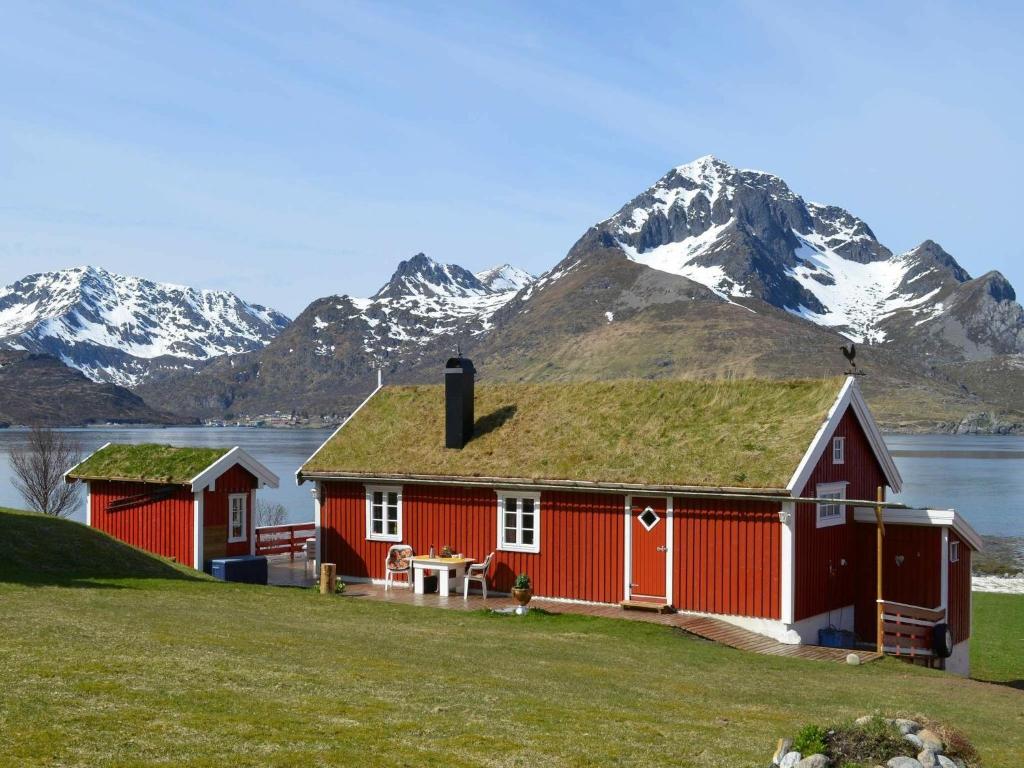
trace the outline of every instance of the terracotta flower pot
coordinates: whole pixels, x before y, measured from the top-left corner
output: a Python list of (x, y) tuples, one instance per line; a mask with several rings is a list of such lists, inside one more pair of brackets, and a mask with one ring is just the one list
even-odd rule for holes
[(525, 589), (513, 588), (512, 593), (513, 599), (521, 606), (526, 606), (532, 598), (532, 589)]

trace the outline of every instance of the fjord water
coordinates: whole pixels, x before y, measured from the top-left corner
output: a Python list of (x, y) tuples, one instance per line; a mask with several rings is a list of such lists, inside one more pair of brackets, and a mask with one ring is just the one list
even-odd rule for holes
[[(889, 435), (885, 437), (905, 482), (903, 492), (895, 499), (914, 505), (958, 509), (980, 533), (999, 536), (1024, 536), (1024, 437), (931, 435)], [(294, 472), (330, 434), (330, 430), (178, 427), (174, 428), (95, 428), (66, 430), (80, 440), (86, 453), (108, 442), (156, 442), (187, 446), (241, 446), (281, 477), (280, 488), (262, 490), (259, 497), (285, 506), (290, 522), (312, 521), (313, 509), (309, 483), (301, 487), (295, 485)], [(11, 483), (8, 453), (11, 446), (24, 440), (26, 433), (20, 429), (0, 430), (0, 506), (19, 508), (25, 506)], [(75, 513), (75, 519), (84, 520), (84, 506)]]

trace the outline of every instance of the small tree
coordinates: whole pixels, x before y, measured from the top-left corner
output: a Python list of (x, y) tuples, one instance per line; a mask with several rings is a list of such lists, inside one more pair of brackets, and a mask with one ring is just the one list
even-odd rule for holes
[(281, 503), (271, 503), (261, 498), (256, 501), (255, 509), (256, 515), (256, 523), (257, 527), (271, 526), (284, 524), (288, 517), (286, 508)]
[(41, 427), (34, 427), (30, 431), (24, 444), (11, 447), (9, 461), (14, 475), (12, 483), (32, 510), (54, 517), (68, 517), (79, 503), (81, 492), (79, 483), (65, 483), (63, 474), (82, 461), (82, 450), (79, 442), (68, 434)]

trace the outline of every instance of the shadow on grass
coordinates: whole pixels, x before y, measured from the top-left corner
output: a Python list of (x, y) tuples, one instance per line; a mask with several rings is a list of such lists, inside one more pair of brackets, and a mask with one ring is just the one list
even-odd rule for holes
[(481, 417), (476, 420), (473, 428), (473, 439), (478, 438), (501, 427), (508, 421), (515, 416), (518, 407), (514, 405), (508, 405), (497, 409), (486, 415)]
[(1010, 680), (987, 680), (979, 678), (975, 678), (978, 682), (982, 682), (995, 685), (1012, 688), (1017, 690), (1024, 691), (1024, 679)]
[(204, 579), (189, 569), (151, 555), (77, 522), (52, 518), (36, 514), (0, 510), (0, 581), (30, 586), (52, 586), (117, 589), (132, 588), (129, 583), (116, 584), (109, 582), (123, 580), (154, 579), (182, 581), (199, 581)]

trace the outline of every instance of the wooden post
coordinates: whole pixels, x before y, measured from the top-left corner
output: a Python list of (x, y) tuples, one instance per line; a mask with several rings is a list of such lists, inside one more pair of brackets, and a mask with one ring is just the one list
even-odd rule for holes
[(877, 552), (876, 556), (877, 598), (876, 604), (877, 616), (877, 653), (884, 654), (883, 603), (883, 557), (884, 527), (882, 502), (884, 502), (884, 490), (883, 486), (878, 486), (877, 491), (876, 521), (877, 519), (876, 532)]
[(320, 571), (320, 581), (319, 585), (321, 594), (334, 594), (336, 582), (336, 564), (332, 563), (322, 563)]

